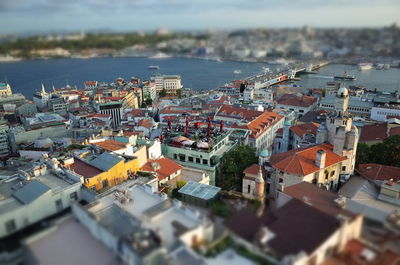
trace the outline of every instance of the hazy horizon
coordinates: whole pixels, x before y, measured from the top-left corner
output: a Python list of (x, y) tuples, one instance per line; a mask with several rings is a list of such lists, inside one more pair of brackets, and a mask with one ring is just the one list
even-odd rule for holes
[(149, 31), (162, 27), (171, 30), (193, 30), (220, 29), (225, 30), (266, 27), (277, 28), (309, 26), (323, 28), (363, 28), (387, 26), (394, 23), (400, 24), (400, 17), (398, 13), (400, 9), (400, 1), (391, 0), (351, 1), (345, 1), (291, 0), (283, 2), (275, 0), (260, 1), (254, 0), (247, 1), (239, 0), (223, 0), (216, 2), (209, 0), (195, 0), (191, 1), (177, 0), (164, 1), (160, 0), (81, 0), (72, 0), (68, 2), (49, 0), (0, 0), (0, 12), (2, 19), (0, 30), (0, 34), (14, 34), (41, 33), (61, 31), (94, 31), (98, 30), (113, 31)]

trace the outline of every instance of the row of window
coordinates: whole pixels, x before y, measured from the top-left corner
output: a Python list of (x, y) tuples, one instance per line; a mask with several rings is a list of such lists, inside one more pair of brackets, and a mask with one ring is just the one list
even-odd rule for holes
[[(208, 165), (208, 160), (206, 159), (196, 158), (189, 156), (187, 158), (187, 162), (190, 162), (200, 164)], [(174, 154), (174, 159), (178, 160), (182, 162), (186, 162), (186, 155), (182, 154)]]
[(377, 114), (380, 115), (384, 115), (388, 116), (386, 115), (392, 116), (396, 116), (400, 114), (398, 113), (393, 112), (381, 111), (377, 111)]
[[(5, 222), (5, 226), (7, 233), (10, 233), (16, 231), (17, 227), (14, 219), (12, 219)], [(55, 201), (55, 205), (58, 212), (64, 209), (62, 201), (62, 199), (59, 199)], [(77, 192), (74, 192), (70, 194), (70, 199), (75, 200), (77, 200), (78, 199)], [(28, 225), (28, 219), (27, 219), (25, 221)]]

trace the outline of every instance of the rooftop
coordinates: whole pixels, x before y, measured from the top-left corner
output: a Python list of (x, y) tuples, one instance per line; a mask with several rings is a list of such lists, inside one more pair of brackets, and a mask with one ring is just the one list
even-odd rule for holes
[(87, 229), (80, 223), (70, 217), (57, 224), (53, 227), (27, 239), (25, 243), (34, 257), (37, 263), (43, 265), (51, 265), (55, 264), (62, 265), (76, 264), (101, 265), (115, 265), (120, 264), (113, 252), (98, 240), (91, 235), (88, 229)]
[(316, 103), (317, 99), (313, 97), (304, 95), (299, 96), (295, 94), (284, 94), (277, 100), (277, 104), (292, 106), (304, 107), (308, 107)]
[(362, 164), (358, 165), (358, 172), (363, 176), (369, 179), (374, 180), (383, 181), (393, 179), (394, 183), (400, 180), (400, 168), (398, 167), (389, 166), (371, 163), (369, 164)]
[(333, 152), (333, 146), (329, 144), (322, 144), (304, 148), (291, 150), (283, 153), (272, 155), (270, 159), (270, 163), (273, 167), (288, 173), (291, 173), (296, 175), (303, 176), (313, 173), (320, 170), (320, 168), (316, 166), (315, 162), (316, 158), (316, 153), (321, 150), (326, 151), (325, 167), (328, 167), (332, 165), (340, 162), (346, 160), (346, 158), (338, 155)]
[(156, 160), (151, 160), (149, 159), (147, 163), (143, 165), (144, 166), (140, 169), (143, 171), (152, 172), (156, 172), (158, 175), (158, 179), (161, 180), (168, 178), (170, 175), (182, 169), (183, 167), (174, 161), (166, 157), (163, 157)]
[[(256, 243), (262, 249), (265, 247), (270, 249), (279, 257), (294, 254), (298, 254), (302, 251), (311, 254), (318, 247), (340, 227), (340, 223), (337, 219), (318, 210), (296, 199), (292, 199), (283, 206), (273, 211), (264, 212), (262, 216), (258, 216), (254, 213), (246, 209), (242, 209), (226, 222), (227, 227), (234, 233), (250, 242)], [(270, 234), (270, 238), (265, 245), (257, 241), (257, 235), (261, 232), (263, 228), (266, 228)], [(294, 215), (296, 218), (294, 222)]]
[(180, 190), (179, 188), (179, 193), (192, 196), (203, 200), (208, 200), (212, 199), (218, 194), (221, 189), (221, 188), (200, 183), (192, 181), (188, 181)]
[(105, 141), (92, 142), (91, 144), (101, 148), (112, 152), (120, 150), (125, 149), (127, 144), (116, 141), (110, 140), (103, 140)]

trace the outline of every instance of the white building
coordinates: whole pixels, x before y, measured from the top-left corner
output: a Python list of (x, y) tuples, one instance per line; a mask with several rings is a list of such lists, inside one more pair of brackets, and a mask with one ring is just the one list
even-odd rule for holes
[(371, 108), (370, 117), (372, 120), (381, 121), (387, 121), (389, 115), (390, 116), (395, 116), (400, 117), (400, 106), (391, 106), (393, 107), (387, 106), (375, 106)]
[(0, 238), (2, 238), (31, 225), (45, 218), (62, 211), (71, 206), (72, 202), (81, 198), (80, 191), (83, 179), (77, 175), (60, 168), (57, 161), (47, 161), (46, 164), (36, 164), (30, 169), (26, 171), (20, 169), (17, 174), (9, 177), (7, 182), (2, 182), (2, 188), (0, 192), (1, 197), (5, 197), (0, 202)]
[(47, 104), (49, 99), (50, 99), (51, 95), (47, 93), (43, 84), (41, 84), (41, 91), (39, 92), (35, 92), (33, 96), (33, 100), (37, 107), (41, 110), (47, 108)]
[(12, 95), (12, 91), (10, 85), (7, 83), (0, 83), (0, 97), (10, 96)]
[(158, 93), (164, 89), (168, 95), (174, 95), (178, 92), (176, 91), (182, 88), (181, 80), (181, 76), (179, 75), (156, 75), (152, 77), (154, 81), (156, 88), (157, 93)]

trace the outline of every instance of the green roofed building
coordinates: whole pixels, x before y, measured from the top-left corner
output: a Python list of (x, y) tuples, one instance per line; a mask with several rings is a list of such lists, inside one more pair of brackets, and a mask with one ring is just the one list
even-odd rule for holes
[(211, 202), (218, 198), (218, 194), (221, 189), (221, 188), (214, 186), (203, 184), (197, 182), (191, 181), (189, 181), (186, 185), (181, 188), (178, 192), (182, 197), (183, 201), (189, 203), (199, 206), (201, 206), (205, 207), (209, 206)]

